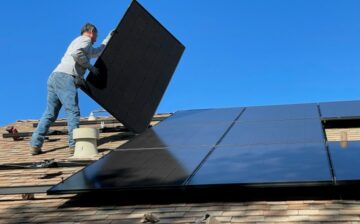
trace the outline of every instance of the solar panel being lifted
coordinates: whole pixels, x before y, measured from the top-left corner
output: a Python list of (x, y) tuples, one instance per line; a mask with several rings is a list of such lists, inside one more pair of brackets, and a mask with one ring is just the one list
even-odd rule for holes
[(100, 72), (100, 76), (94, 76), (91, 72), (87, 78), (87, 88), (82, 89), (86, 93), (129, 129), (138, 133), (143, 132), (148, 126), (170, 81), (173, 74), (185, 48), (182, 44), (136, 1), (133, 1), (119, 24), (105, 50), (95, 63), (95, 67), (99, 68)]

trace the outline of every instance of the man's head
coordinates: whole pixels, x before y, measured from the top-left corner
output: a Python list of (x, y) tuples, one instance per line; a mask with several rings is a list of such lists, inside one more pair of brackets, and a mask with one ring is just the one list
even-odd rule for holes
[(95, 43), (97, 39), (97, 35), (98, 33), (97, 29), (94, 25), (90, 23), (86, 23), (82, 28), (81, 31), (81, 35), (84, 35), (89, 37), (90, 38), (91, 38), (92, 43)]

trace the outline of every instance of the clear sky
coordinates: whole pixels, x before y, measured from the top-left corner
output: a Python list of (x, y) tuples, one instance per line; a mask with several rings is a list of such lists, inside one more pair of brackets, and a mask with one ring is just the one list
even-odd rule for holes
[[(360, 71), (360, 0), (219, 0), (140, 0), (138, 1), (187, 47), (157, 112), (172, 112), (183, 109), (210, 108), (315, 102), (359, 99)], [(104, 1), (86, 0), (64, 0), (60, 1), (38, 0), (5, 0), (1, 2), (0, 25), (0, 100), (1, 104), (0, 117), (0, 126), (22, 119), (39, 119), (45, 109), (46, 101), (46, 82), (49, 75), (59, 62), (69, 43), (77, 36), (82, 25), (87, 22), (95, 23), (99, 30), (98, 45), (109, 31), (117, 25), (130, 3), (130, 0), (108, 0)], [(88, 116), (89, 111), (101, 108), (85, 94), (80, 93), (80, 105), (82, 116)]]

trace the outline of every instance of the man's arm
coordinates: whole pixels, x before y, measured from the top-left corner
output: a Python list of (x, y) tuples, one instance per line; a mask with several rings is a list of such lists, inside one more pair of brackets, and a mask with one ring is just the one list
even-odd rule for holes
[(100, 56), (106, 45), (102, 44), (98, 47), (96, 48), (91, 47), (90, 54), (90, 58), (96, 58)]
[(100, 56), (102, 52), (105, 48), (108, 43), (114, 32), (114, 30), (113, 30), (111, 31), (110, 31), (108, 35), (106, 37), (102, 42), (102, 43), (99, 47), (95, 48), (91, 47), (90, 53), (90, 57), (92, 58), (96, 58)]
[(89, 59), (87, 56), (90, 52), (92, 47), (91, 45), (91, 41), (90, 39), (86, 39), (79, 44), (79, 46), (71, 55), (78, 64), (82, 67), (86, 69), (90, 69), (92, 66), (90, 63)]
[(95, 67), (91, 65), (89, 58), (87, 55), (90, 55), (92, 48), (91, 40), (86, 39), (80, 43), (79, 48), (76, 50), (71, 54), (75, 61), (82, 67), (89, 70), (91, 72), (95, 75), (99, 75), (99, 70)]

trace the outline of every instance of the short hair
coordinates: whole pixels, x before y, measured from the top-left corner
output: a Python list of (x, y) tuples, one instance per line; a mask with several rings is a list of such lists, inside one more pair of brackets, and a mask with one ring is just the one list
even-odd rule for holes
[(96, 27), (94, 27), (96, 26), (90, 23), (86, 23), (81, 29), (81, 35), (86, 32), (93, 32), (97, 33), (98, 32)]

